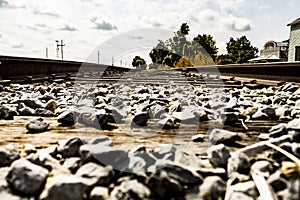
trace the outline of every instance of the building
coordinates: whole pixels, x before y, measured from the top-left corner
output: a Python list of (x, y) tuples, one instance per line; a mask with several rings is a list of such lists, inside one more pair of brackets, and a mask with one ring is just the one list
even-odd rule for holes
[(288, 60), (289, 62), (294, 61), (300, 61), (300, 18), (299, 18), (288, 24), (288, 26), (291, 26), (290, 31), (289, 47)]
[(260, 56), (256, 58), (249, 60), (249, 62), (284, 62), (288, 60), (288, 54), (289, 42), (288, 40), (280, 42), (270, 41), (269, 41), (265, 44), (263, 49), (260, 52)]

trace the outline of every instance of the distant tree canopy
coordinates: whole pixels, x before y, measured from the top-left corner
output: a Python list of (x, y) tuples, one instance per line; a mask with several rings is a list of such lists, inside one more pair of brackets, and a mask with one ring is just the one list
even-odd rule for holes
[[(150, 66), (155, 69), (155, 66), (164, 65), (171, 67), (183, 67), (197, 65), (202, 65), (213, 64), (213, 59), (209, 56), (210, 52), (213, 56), (214, 59), (217, 51), (213, 37), (209, 35), (199, 35), (192, 41), (188, 41), (186, 37), (189, 33), (190, 29), (187, 23), (183, 23), (178, 31), (174, 33), (174, 36), (166, 41), (159, 40), (158, 44), (153, 48), (149, 54), (154, 64)], [(209, 51), (205, 51), (205, 47), (210, 48)]]
[(222, 55), (218, 55), (215, 61), (216, 64), (219, 65), (233, 64), (234, 63), (229, 55), (230, 54), (220, 54)]
[(228, 43), (226, 43), (226, 47), (228, 54), (224, 55), (221, 55), (218, 57), (217, 64), (228, 64), (232, 63), (237, 64), (246, 63), (251, 59), (257, 57), (258, 49), (258, 48), (252, 46), (250, 41), (248, 40), (246, 36), (241, 36), (243, 37), (237, 38), (235, 39), (231, 37)]
[(136, 56), (133, 58), (132, 65), (132, 66), (136, 67), (138, 69), (146, 69), (146, 61), (142, 58), (140, 56)]
[(227, 54), (218, 55), (218, 49), (216, 46), (216, 42), (211, 34), (198, 34), (192, 41), (188, 41), (186, 37), (189, 33), (190, 29), (189, 25), (187, 23), (183, 23), (180, 27), (178, 31), (174, 32), (174, 36), (165, 41), (159, 40), (157, 45), (153, 48), (149, 54), (151, 58), (153, 63), (148, 67), (155, 68), (163, 66), (174, 67), (184, 67), (196, 65), (201, 66), (199, 65), (226, 64), (234, 64), (247, 63), (251, 59), (256, 57), (258, 52), (258, 48), (252, 46), (250, 41), (244, 36), (235, 39), (231, 37), (229, 41), (226, 44)]
[(188, 34), (190, 30), (189, 27), (187, 23), (183, 23), (180, 28), (180, 30), (179, 30), (181, 34), (185, 35), (189, 35)]
[(204, 35), (199, 35), (193, 39), (193, 42), (195, 42), (203, 47), (207, 52), (213, 59), (214, 60), (216, 59), (218, 51), (218, 48), (216, 47), (216, 43), (212, 36), (211, 35), (203, 34)]

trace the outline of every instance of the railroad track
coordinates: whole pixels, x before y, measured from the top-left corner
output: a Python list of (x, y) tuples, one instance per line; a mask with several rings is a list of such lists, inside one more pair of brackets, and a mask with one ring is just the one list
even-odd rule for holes
[(300, 78), (299, 74), (300, 68), (300, 62), (277, 62), (273, 63), (263, 63), (241, 64), (219, 65), (192, 67), (185, 68), (184, 71), (188, 73), (191, 72), (198, 73), (219, 74), (224, 76), (228, 76), (241, 77), (252, 79), (271, 80), (282, 82), (282, 81), (287, 82), (300, 82)]
[[(247, 87), (253, 89), (260, 89), (265, 87), (281, 85), (279, 81), (258, 80), (225, 76), (204, 74), (182, 71), (161, 70), (147, 74), (141, 71), (131, 71), (123, 73), (111, 73), (104, 76), (90, 72), (86, 72), (79, 75), (77, 73), (53, 75), (51, 81), (55, 82), (59, 84), (66, 81), (84, 84), (96, 83), (99, 84), (113, 84), (128, 85), (133, 87), (151, 85), (156, 85), (167, 86), (171, 84), (177, 85), (196, 86), (204, 86), (210, 88), (226, 88), (230, 89)], [(75, 126), (71, 128), (67, 127), (59, 127), (54, 117), (48, 119), (53, 125), (49, 132), (39, 135), (23, 135), (27, 132), (24, 128), (26, 124), (32, 117), (17, 117), (16, 120), (8, 123), (4, 120), (0, 125), (0, 136), (3, 144), (12, 142), (20, 145), (31, 141), (40, 148), (53, 144), (53, 142), (73, 136), (78, 136), (78, 133), (83, 133), (87, 135), (96, 135), (103, 132), (79, 125)], [(246, 145), (258, 141), (258, 137), (259, 133), (268, 131), (270, 127), (279, 123), (281, 121), (259, 120), (251, 120), (246, 123), (247, 129), (240, 125), (234, 127), (214, 122), (200, 122), (198, 129), (192, 128), (188, 125), (183, 125), (183, 140), (189, 140), (191, 136), (199, 133), (207, 135), (208, 127), (223, 127), (228, 130), (241, 132)], [(115, 142), (117, 146), (128, 149), (139, 143), (146, 143), (144, 136), (140, 137), (131, 133), (126, 133), (127, 130), (121, 124), (118, 129), (111, 131), (104, 131), (104, 134), (111, 136)], [(148, 148), (153, 148), (159, 142), (167, 143), (170, 142), (170, 135), (174, 137), (177, 133), (176, 131), (162, 130), (156, 130), (161, 132), (152, 138), (155, 142), (148, 143)], [(29, 80), (31, 82), (19, 82), (23, 84), (45, 82), (49, 82), (48, 76), (47, 79), (38, 78)], [(149, 132), (153, 131), (153, 127), (145, 128), (144, 132)], [(208, 146), (211, 144), (208, 142), (203, 146)], [(11, 132), (8, 138), (7, 131)]]
[[(201, 120), (190, 122), (179, 122), (177, 126), (170, 129), (165, 129), (159, 124), (160, 120), (152, 118), (148, 120), (147, 125), (141, 128), (132, 126), (132, 121), (126, 121), (116, 124), (116, 129), (103, 130), (77, 123), (72, 126), (63, 126), (59, 124), (56, 117), (43, 117), (50, 125), (47, 131), (37, 134), (28, 134), (25, 128), (27, 123), (39, 116), (17, 116), (12, 120), (0, 120), (0, 145), (17, 144), (22, 155), (26, 155), (24, 148), (27, 144), (31, 144), (37, 149), (42, 149), (46, 147), (55, 145), (61, 140), (67, 139), (73, 136), (85, 139), (105, 135), (112, 141), (117, 149), (131, 150), (141, 144), (150, 152), (162, 144), (171, 144), (183, 151), (180, 162), (196, 169), (207, 165), (209, 155), (206, 151), (214, 144), (211, 140), (210, 135), (213, 129), (223, 129), (236, 133), (240, 140), (225, 145), (230, 149), (232, 156), (240, 151), (244, 152), (249, 145), (251, 153), (257, 155), (250, 160), (255, 162), (264, 158), (263, 151), (268, 147), (262, 147), (260, 142), (256, 150), (252, 145), (260, 141), (269, 139), (269, 131), (273, 126), (290, 121), (300, 116), (300, 109), (296, 108), (296, 102), (299, 98), (300, 90), (297, 84), (284, 83), (289, 79), (275, 80), (270, 80), (264, 75), (259, 78), (252, 76), (244, 77), (223, 73), (214, 74), (207, 71), (200, 72), (196, 70), (183, 70), (137, 71), (121, 72), (117, 70), (104, 74), (91, 71), (70, 74), (62, 73), (49, 76), (31, 77), (27, 79), (15, 79), (15, 83), (21, 83), (27, 93), (21, 97), (34, 96), (40, 91), (53, 91), (60, 96), (66, 96), (72, 93), (69, 99), (80, 97), (89, 99), (96, 97), (99, 104), (94, 106), (100, 113), (102, 106), (111, 106), (112, 98), (119, 98), (136, 112), (136, 108), (145, 102), (150, 105), (153, 101), (158, 105), (163, 105), (171, 108), (173, 103), (179, 99), (180, 105), (175, 110), (172, 115), (187, 106), (193, 107), (193, 103), (198, 102), (196, 109), (206, 108), (207, 116), (211, 115), (209, 121)], [(283, 106), (285, 99), (291, 110), (287, 118), (274, 116), (272, 106)], [(0, 89), (7, 94), (15, 92), (19, 95), (22, 90), (19, 84), (10, 84), (13, 82), (6, 82)], [(259, 110), (261, 105), (265, 106), (268, 114), (266, 119), (253, 117)], [(227, 107), (218, 100), (224, 101), (229, 104), (230, 100), (235, 98), (239, 99), (235, 106)], [(202, 135), (202, 142), (193, 142), (192, 137), (198, 134)], [(57, 102), (57, 105), (75, 106), (76, 102)], [(234, 122), (227, 120), (230, 115), (234, 117), (237, 111), (239, 119)], [(249, 105), (249, 100), (258, 105), (257, 110), (251, 110), (256, 106)], [(251, 108), (248, 114), (242, 115), (244, 108)], [(230, 177), (227, 179), (227, 189), (231, 188)], [(220, 116), (226, 116), (223, 120), (212, 115), (216, 114)], [(80, 105), (84, 107), (87, 101), (83, 101)], [(124, 91), (120, 94), (112, 91)], [(281, 166), (280, 160), (275, 166)], [(147, 94), (158, 94), (155, 97)], [(116, 101), (114, 105), (121, 104)], [(224, 167), (225, 177), (227, 172)], [(274, 96), (278, 93), (282, 96)], [(167, 98), (169, 103), (165, 104)], [(293, 183), (289, 179), (289, 184)], [(292, 188), (287, 192), (292, 192)]]
[[(192, 68), (180, 69), (172, 70), (167, 70), (151, 71), (146, 74), (142, 71), (131, 70), (127, 71), (119, 68), (107, 71), (84, 71), (68, 73), (61, 73), (46, 75), (38, 75), (22, 77), (23, 76), (15, 77), (9, 81), (2, 80), (1, 84), (5, 86), (11, 83), (29, 84), (38, 83), (47, 83), (55, 82), (59, 84), (67, 81), (81, 83), (95, 83), (99, 84), (116, 83), (124, 85), (144, 86), (145, 85), (168, 85), (172, 84), (179, 85), (204, 86), (210, 88), (233, 88), (240, 89), (246, 86), (247, 88), (254, 89), (260, 89), (272, 86), (279, 86), (283, 84), (286, 79), (280, 80), (268, 80), (266, 75), (263, 80), (251, 77), (243, 77), (223, 75), (221, 69), (219, 73), (209, 73), (216, 69), (202, 67)], [(266, 131), (273, 125), (281, 122), (279, 121), (275, 121), (271, 123), (269, 119), (264, 121), (251, 121), (247, 122), (247, 126), (252, 128), (247, 131), (254, 135), (258, 135), (262, 131)], [(13, 131), (15, 135), (20, 132), (24, 133), (25, 120), (22, 116), (21, 118), (17, 118), (17, 122), (10, 124), (7, 128), (5, 123), (1, 124), (0, 135), (7, 131), (9, 126)], [(53, 129), (53, 134), (57, 132), (60, 136), (56, 139), (68, 137), (70, 135), (77, 135), (78, 131), (81, 127), (80, 126), (71, 131), (63, 128), (57, 129)], [(17, 142), (23, 143), (21, 136), (17, 136), (13, 138), (8, 137), (6, 140), (6, 133), (2, 141), (4, 143), (10, 142), (19, 143)], [(190, 133), (185, 139), (198, 132), (208, 131), (205, 127), (199, 129)], [(38, 139), (37, 141), (44, 141), (44, 143), (39, 146), (47, 146), (53, 142), (54, 138), (53, 138), (48, 141)], [(246, 131), (242, 128), (226, 126), (226, 129), (231, 130), (236, 130), (244, 132)], [(229, 70), (234, 71), (237, 66), (231, 66)], [(89, 129), (87, 129), (83, 132), (96, 132)], [(120, 146), (125, 147), (121, 142), (117, 142)], [(31, 139), (35, 140), (34, 138), (39, 136), (33, 135)], [(247, 67), (254, 68), (253, 64)], [(55, 124), (53, 120), (50, 117), (50, 121)], [(120, 133), (121, 127), (116, 133)], [(124, 142), (129, 138), (125, 137)], [(257, 67), (262, 67), (261, 65), (257, 65)], [(257, 141), (257, 138), (251, 141)], [(115, 134), (113, 137), (117, 138)], [(168, 135), (167, 131), (164, 132)]]

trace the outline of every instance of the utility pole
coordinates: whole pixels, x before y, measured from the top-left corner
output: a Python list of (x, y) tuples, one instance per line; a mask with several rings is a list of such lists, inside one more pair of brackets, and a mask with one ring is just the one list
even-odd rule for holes
[(59, 46), (59, 40), (56, 40), (57, 46), (57, 50), (56, 48), (57, 52), (57, 58), (59, 58), (59, 54), (58, 56), (59, 52), (58, 54), (59, 50), (59, 47), (61, 47), (61, 58), (63, 61), (63, 46), (67, 46), (64, 44), (63, 45), (63, 40), (61, 40), (61, 44)]
[(65, 46), (65, 44), (63, 44), (63, 40), (61, 40), (61, 46), (60, 44), (61, 48), (61, 55), (63, 61), (63, 46)]
[(97, 56), (98, 54), (98, 64), (100, 64), (100, 53), (99, 50)]
[(57, 59), (59, 59), (59, 42), (60, 41), (56, 40), (57, 46), (56, 50), (57, 54)]
[(46, 47), (46, 58), (48, 58), (48, 47)]
[(112, 66), (114, 66), (114, 57), (112, 55)]

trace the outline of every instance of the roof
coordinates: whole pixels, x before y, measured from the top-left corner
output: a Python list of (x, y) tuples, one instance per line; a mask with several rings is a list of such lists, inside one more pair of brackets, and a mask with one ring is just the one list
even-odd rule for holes
[(284, 42), (276, 42), (277, 44), (277, 46), (288, 46), (288, 42), (282, 41)]
[(287, 25), (288, 26), (299, 24), (300, 24), (300, 18), (297, 19)]
[(269, 61), (280, 60), (280, 58), (274, 55), (270, 55), (268, 56), (262, 56), (248, 60), (249, 62), (264, 61)]
[(264, 46), (265, 49), (267, 45), (271, 43), (272, 44), (273, 44), (277, 47), (288, 47), (289, 45), (288, 39), (287, 41), (277, 42), (276, 42), (272, 40), (271, 40), (267, 42), (266, 42)]
[(273, 55), (266, 58), (268, 60), (279, 60), (281, 59), (277, 56)]

